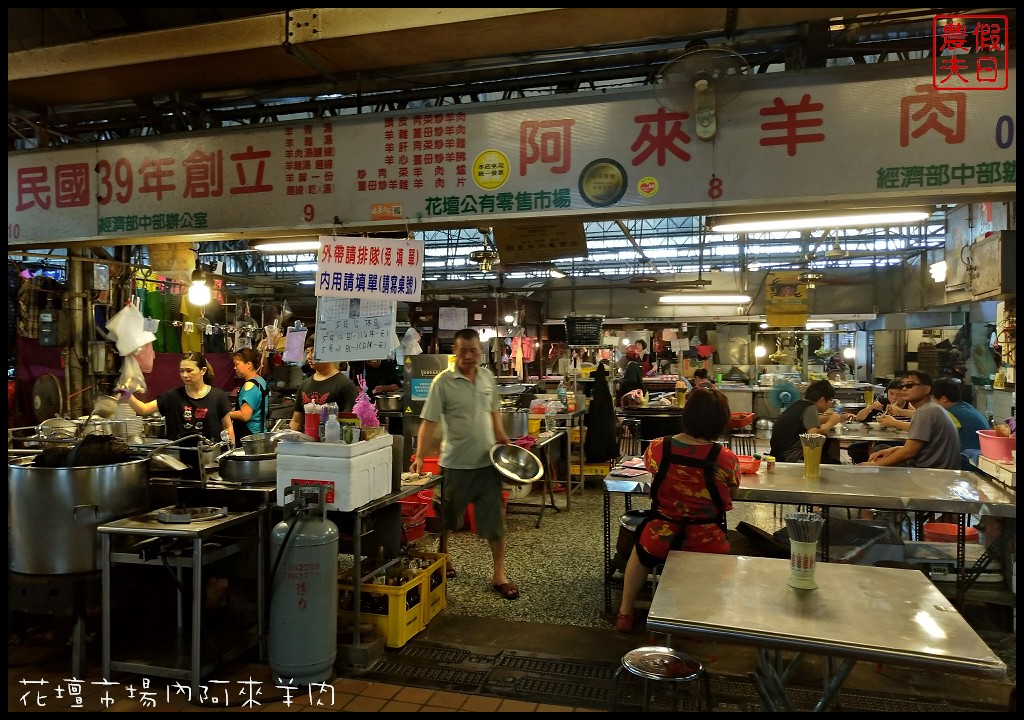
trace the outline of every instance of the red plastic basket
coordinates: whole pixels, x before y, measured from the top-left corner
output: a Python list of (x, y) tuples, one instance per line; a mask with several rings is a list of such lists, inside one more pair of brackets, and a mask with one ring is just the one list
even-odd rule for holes
[(408, 528), (416, 525), (420, 525), (425, 523), (427, 511), (427, 505), (415, 500), (407, 500), (403, 499), (398, 501), (401, 509), (401, 520), (403, 528)]
[(728, 424), (728, 428), (733, 429), (737, 429), (751, 425), (753, 423), (755, 415), (751, 412), (732, 412)]

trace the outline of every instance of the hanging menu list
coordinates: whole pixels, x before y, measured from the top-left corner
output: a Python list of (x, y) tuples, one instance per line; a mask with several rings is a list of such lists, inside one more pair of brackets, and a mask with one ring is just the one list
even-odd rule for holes
[(396, 335), (395, 331), (397, 302), (386, 300), (372, 300), (356, 298), (319, 297), (317, 304), (315, 355), (319, 361), (351, 361), (385, 359), (391, 353)]

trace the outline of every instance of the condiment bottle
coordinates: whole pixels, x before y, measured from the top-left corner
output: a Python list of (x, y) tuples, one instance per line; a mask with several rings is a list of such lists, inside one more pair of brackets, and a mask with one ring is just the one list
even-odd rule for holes
[(341, 426), (336, 415), (332, 413), (325, 424), (324, 435), (324, 441), (330, 443), (337, 443), (341, 441)]
[(776, 461), (774, 456), (770, 455), (765, 455), (763, 458), (765, 462), (766, 473), (772, 473), (775, 469), (775, 465)]
[(684, 407), (688, 390), (686, 385), (680, 378), (675, 385), (675, 393), (676, 405), (679, 407)]

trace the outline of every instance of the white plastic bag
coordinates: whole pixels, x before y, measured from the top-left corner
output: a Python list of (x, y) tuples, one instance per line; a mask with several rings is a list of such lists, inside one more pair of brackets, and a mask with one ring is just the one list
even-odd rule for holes
[(134, 303), (130, 303), (107, 321), (107, 331), (115, 340), (118, 352), (123, 356), (130, 356), (146, 344), (154, 342), (156, 338), (155, 334), (144, 329), (145, 319)]
[(285, 338), (285, 348), (281, 358), (285, 362), (299, 364), (303, 363), (305, 359), (305, 341), (308, 331), (304, 329), (300, 330), (288, 328)]
[(411, 326), (406, 332), (401, 342), (405, 357), (421, 354), (423, 352), (419, 343), (421, 338), (420, 334)]
[(140, 392), (144, 393), (147, 389), (147, 384), (143, 373), (139, 363), (133, 355), (126, 355), (123, 361), (121, 375), (115, 388), (116, 390), (127, 389), (133, 393)]

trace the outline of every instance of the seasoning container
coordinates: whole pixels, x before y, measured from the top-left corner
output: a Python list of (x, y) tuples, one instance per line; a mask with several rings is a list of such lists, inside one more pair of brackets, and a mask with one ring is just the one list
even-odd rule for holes
[(766, 473), (771, 473), (775, 471), (775, 467), (776, 461), (774, 456), (770, 455), (765, 455), (763, 458), (765, 462)]

